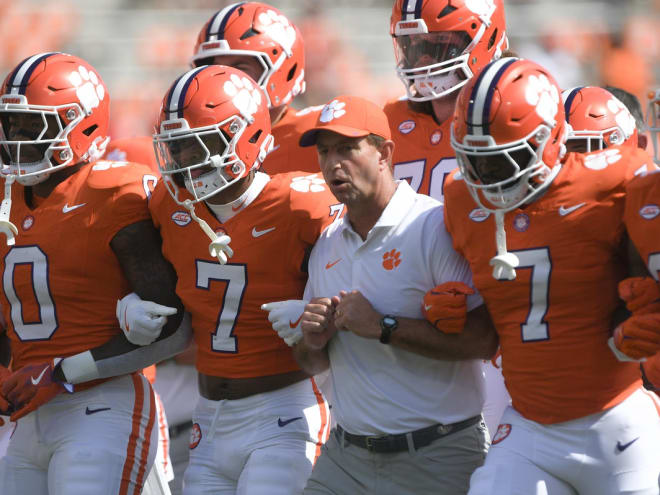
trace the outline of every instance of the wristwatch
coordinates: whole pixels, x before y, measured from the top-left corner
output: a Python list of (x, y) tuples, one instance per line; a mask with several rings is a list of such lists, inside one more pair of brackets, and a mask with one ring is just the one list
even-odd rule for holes
[(391, 315), (385, 315), (381, 318), (380, 323), (381, 331), (380, 342), (384, 344), (389, 344), (391, 338), (391, 334), (397, 329), (398, 325), (398, 321), (395, 316)]

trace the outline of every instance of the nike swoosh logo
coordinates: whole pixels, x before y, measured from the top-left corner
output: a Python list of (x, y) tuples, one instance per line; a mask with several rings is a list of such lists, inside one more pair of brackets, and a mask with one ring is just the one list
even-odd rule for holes
[(85, 413), (87, 415), (89, 415), (104, 411), (110, 410), (112, 408), (108, 407), (94, 409), (91, 409), (88, 407), (87, 406)]
[(577, 205), (571, 207), (565, 208), (563, 205), (559, 207), (559, 215), (563, 217), (569, 214), (586, 205), (586, 201)]
[(302, 419), (302, 417), (294, 417), (294, 418), (283, 420), (280, 418), (278, 418), (278, 425), (279, 427), (283, 427), (295, 421)]
[(341, 258), (331, 263), (327, 263), (325, 267), (326, 269), (330, 269), (331, 268), (341, 261)]
[(433, 307), (432, 305), (426, 305), (424, 306), (426, 311), (427, 311)]
[(641, 437), (638, 437), (625, 444), (621, 444), (620, 440), (619, 442), (618, 440), (616, 447), (619, 452), (623, 452), (625, 450), (629, 447)]
[(62, 211), (63, 213), (67, 213), (84, 206), (87, 204), (85, 203), (84, 203), (76, 205), (70, 206), (69, 207), (67, 203), (63, 206)]
[(37, 378), (33, 377), (31, 377), (31, 381), (34, 386), (38, 385), (45, 373), (49, 368), (51, 366), (46, 366), (38, 376)]
[(242, 201), (240, 204), (236, 206), (232, 206), (232, 211), (235, 212), (241, 209), (244, 205), (247, 200)]
[(255, 228), (257, 227), (253, 227), (252, 232), (253, 237), (257, 238), (277, 229), (274, 227), (259, 231)]
[(290, 328), (295, 328), (299, 323), (302, 317), (302, 314), (301, 314), (298, 319), (294, 322), (289, 321), (289, 324)]

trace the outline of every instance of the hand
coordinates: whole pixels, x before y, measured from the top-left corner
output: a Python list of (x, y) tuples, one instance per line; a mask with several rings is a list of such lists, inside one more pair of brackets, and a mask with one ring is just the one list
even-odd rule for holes
[(615, 354), (620, 361), (640, 360), (654, 355), (660, 351), (660, 314), (656, 313), (651, 314), (633, 315), (623, 322), (615, 329), (614, 334), (608, 343)]
[(631, 277), (623, 280), (619, 283), (618, 288), (620, 298), (626, 302), (626, 306), (628, 310), (636, 315), (652, 313), (660, 313), (660, 288), (657, 282), (650, 277)]
[(305, 307), (309, 301), (301, 300), (287, 300), (285, 301), (272, 302), (261, 305), (261, 309), (269, 312), (268, 319), (272, 324), (273, 329), (277, 332), (279, 337), (283, 339), (287, 345), (292, 346), (303, 338), (303, 334), (300, 324)]
[(220, 235), (215, 238), (209, 245), (209, 252), (212, 257), (217, 257), (220, 263), (224, 265), (228, 262), (228, 258), (233, 257), (233, 250), (228, 246), (232, 239), (227, 235)]
[(53, 375), (55, 368), (62, 359), (58, 358), (51, 362), (32, 365), (27, 365), (11, 374), (3, 383), (1, 393), (14, 405), (15, 410), (10, 419), (15, 421), (35, 410), (42, 405), (48, 402), (53, 398), (64, 391), (73, 392), (73, 386), (55, 381)]
[(354, 290), (349, 292), (340, 290), (338, 302), (335, 309), (335, 324), (338, 329), (350, 331), (355, 334), (365, 338), (379, 339), (382, 332), (380, 322), (382, 315), (375, 310), (371, 304), (360, 291)]
[(444, 333), (453, 334), (461, 333), (465, 326), (467, 315), (467, 295), (474, 295), (474, 290), (462, 282), (447, 282), (437, 286), (430, 290), (424, 295), (422, 307), (424, 317), (438, 330)]
[(122, 329), (127, 340), (136, 345), (146, 345), (151, 343), (157, 339), (167, 321), (167, 316), (177, 314), (177, 309), (157, 304), (150, 301), (144, 301), (136, 293), (131, 293), (126, 296), (117, 302), (116, 311), (116, 315)]
[(337, 331), (334, 321), (334, 309), (337, 302), (327, 298), (313, 298), (305, 307), (300, 323), (304, 342), (307, 347), (313, 350), (321, 350), (325, 348), (328, 342), (334, 335)]
[[(0, 393), (0, 415), (4, 415), (9, 416), (13, 411), (13, 407), (5, 397)], [(11, 374), (8, 368), (0, 365), (0, 390), (2, 389), (2, 385)], [(0, 426), (4, 426), (5, 421), (0, 417)]]

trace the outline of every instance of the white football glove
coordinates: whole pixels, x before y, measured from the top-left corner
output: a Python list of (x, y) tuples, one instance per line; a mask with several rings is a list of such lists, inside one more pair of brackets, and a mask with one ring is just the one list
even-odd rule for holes
[(116, 311), (116, 315), (122, 329), (128, 341), (136, 345), (148, 345), (157, 339), (167, 321), (167, 316), (176, 314), (178, 309), (157, 304), (151, 301), (144, 301), (136, 293), (131, 293), (126, 296), (117, 302)]
[(261, 305), (261, 309), (269, 312), (268, 318), (271, 323), (273, 328), (284, 341), (287, 345), (292, 346), (302, 339), (303, 335), (300, 326), (300, 321), (306, 305), (309, 302), (305, 300), (288, 300), (284, 301), (272, 302)]

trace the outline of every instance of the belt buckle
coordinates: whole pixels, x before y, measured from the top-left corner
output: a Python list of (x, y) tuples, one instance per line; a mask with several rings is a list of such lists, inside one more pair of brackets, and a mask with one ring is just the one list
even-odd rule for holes
[(376, 449), (375, 442), (380, 438), (376, 436), (368, 436), (365, 439), (366, 450), (373, 452)]

